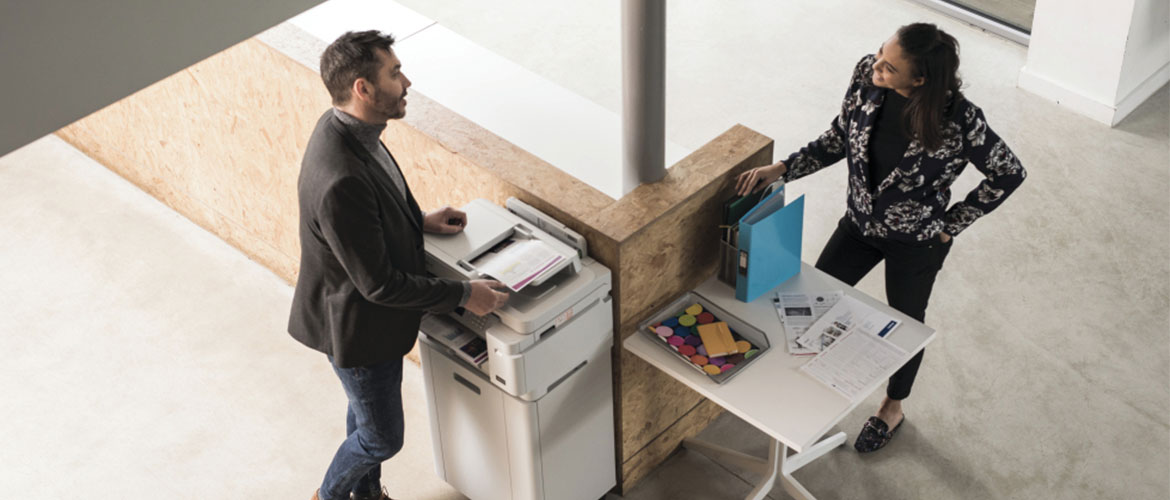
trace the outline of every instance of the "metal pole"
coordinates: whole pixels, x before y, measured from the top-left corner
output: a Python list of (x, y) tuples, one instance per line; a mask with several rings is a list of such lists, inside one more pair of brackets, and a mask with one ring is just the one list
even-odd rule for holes
[(666, 175), (664, 146), (665, 88), (665, 0), (622, 0), (622, 9), (623, 141), (622, 146), (624, 191), (628, 192), (639, 184), (659, 181)]

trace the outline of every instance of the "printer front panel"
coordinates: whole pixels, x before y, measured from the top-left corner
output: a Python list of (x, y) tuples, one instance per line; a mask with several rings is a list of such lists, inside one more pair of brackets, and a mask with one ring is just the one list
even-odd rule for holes
[(488, 367), (492, 381), (509, 393), (526, 400), (535, 400), (541, 397), (557, 382), (588, 359), (594, 348), (601, 344), (612, 345), (612, 301), (607, 293), (585, 310), (576, 312), (573, 317), (554, 329), (545, 332), (528, 348), (520, 352), (515, 351), (513, 342), (519, 339), (505, 326), (501, 325), (489, 330), (487, 335), (489, 354)]
[(543, 470), (543, 488), (546, 499), (593, 500), (601, 497), (616, 484), (613, 407), (613, 394), (610, 344), (597, 346), (592, 352), (586, 365), (571, 375), (536, 403), (540, 432), (540, 453)]
[(424, 370), (431, 383), (429, 387), (433, 401), (431, 419), (438, 471), (446, 482), (465, 494), (478, 500), (510, 500), (514, 498), (510, 478), (510, 444), (506, 429), (508, 419), (505, 410), (506, 402), (513, 399), (488, 382), (483, 374), (468, 367), (466, 363), (452, 358), (429, 342), (423, 344), (424, 356)]

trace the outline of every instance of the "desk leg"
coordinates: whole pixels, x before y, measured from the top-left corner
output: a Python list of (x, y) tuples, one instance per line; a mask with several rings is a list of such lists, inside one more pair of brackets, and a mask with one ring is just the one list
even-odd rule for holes
[(689, 449), (701, 452), (721, 463), (756, 472), (765, 476), (747, 496), (744, 500), (763, 500), (774, 487), (778, 479), (789, 494), (798, 500), (816, 500), (791, 474), (800, 468), (845, 442), (845, 434), (840, 432), (817, 443), (803, 452), (787, 457), (787, 446), (776, 440), (771, 440), (769, 448), (769, 457), (767, 461), (759, 458), (707, 442), (692, 438), (684, 439), (683, 446)]

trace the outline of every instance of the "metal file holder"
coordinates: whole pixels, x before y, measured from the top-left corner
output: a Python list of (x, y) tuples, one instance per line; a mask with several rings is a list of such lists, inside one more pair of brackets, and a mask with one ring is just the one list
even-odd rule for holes
[[(769, 351), (771, 347), (767, 337), (761, 330), (732, 315), (695, 292), (686, 292), (682, 296), (660, 309), (651, 317), (639, 325), (639, 334), (649, 336), (655, 344), (665, 349), (677, 358), (706, 376), (718, 384), (723, 384), (745, 369)], [(689, 358), (681, 354), (662, 337), (650, 331), (651, 326), (673, 316), (687, 307), (696, 303), (700, 304), (706, 311), (710, 312), (720, 320), (726, 322), (735, 335), (751, 343), (754, 348), (758, 350), (757, 354), (738, 365), (733, 370), (715, 375), (708, 374), (703, 369), (691, 362)]]
[[(736, 284), (736, 278), (738, 271), (740, 255), (738, 244), (738, 222), (729, 226), (721, 226), (722, 233), (720, 238), (717, 274), (718, 279), (734, 288)], [(761, 199), (765, 198), (774, 190), (783, 188), (784, 180), (777, 180), (764, 189)]]

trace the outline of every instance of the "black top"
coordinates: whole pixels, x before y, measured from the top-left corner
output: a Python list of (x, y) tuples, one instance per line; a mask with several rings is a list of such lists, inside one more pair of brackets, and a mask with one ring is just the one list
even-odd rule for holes
[(876, 187), (896, 168), (903, 157), (909, 145), (909, 138), (904, 135), (902, 123), (902, 113), (908, 99), (892, 90), (885, 90), (884, 104), (878, 109), (870, 143), (870, 174), (868, 180), (868, 187), (871, 192), (876, 191)]

